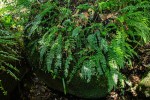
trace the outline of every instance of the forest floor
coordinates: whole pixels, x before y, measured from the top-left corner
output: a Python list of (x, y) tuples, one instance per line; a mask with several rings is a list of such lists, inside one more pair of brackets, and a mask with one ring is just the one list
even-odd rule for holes
[[(127, 67), (126, 69), (122, 70), (122, 73), (126, 76), (129, 81), (130, 83), (131, 81), (132, 86), (127, 85), (125, 89), (122, 91), (125, 91), (123, 94), (120, 89), (112, 90), (112, 92), (105, 97), (97, 100), (148, 100), (142, 91), (139, 91), (137, 87), (145, 73), (147, 73), (149, 69), (148, 69), (150, 62), (150, 43), (140, 48), (139, 47), (138, 51), (140, 55), (140, 56), (134, 59), (132, 67)], [(21, 99), (22, 100), (84, 100), (86, 99), (79, 98), (75, 96), (71, 95), (65, 95), (64, 93), (48, 88), (44, 82), (43, 82), (39, 79), (38, 78), (34, 72), (31, 72), (27, 74), (21, 82), (18, 90), (19, 90), (19, 100)]]

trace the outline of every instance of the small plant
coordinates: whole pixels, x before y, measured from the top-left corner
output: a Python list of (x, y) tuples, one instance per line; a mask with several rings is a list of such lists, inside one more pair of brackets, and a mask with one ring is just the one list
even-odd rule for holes
[(36, 9), (37, 15), (31, 21), (27, 26), (25, 34), (27, 36), (27, 40), (25, 41), (28, 53), (34, 61), (33, 62), (36, 66), (38, 62), (39, 67), (46, 72), (50, 72), (54, 77), (61, 77), (69, 82), (75, 76), (85, 79), (89, 82), (93, 76), (99, 77), (103, 76), (107, 77), (108, 81), (109, 91), (118, 84), (118, 79), (121, 83), (126, 78), (121, 74), (120, 69), (122, 69), (131, 62), (131, 58), (138, 54), (135, 51), (137, 46), (142, 45), (150, 40), (150, 36), (149, 17), (148, 12), (150, 8), (150, 2), (146, 0), (139, 0), (135, 1), (131, 0), (124, 0), (120, 1), (116, 0), (104, 1), (106, 0), (101, 1), (99, 0), (86, 2), (82, 0), (78, 3), (70, 2), (70, 0), (66, 1), (54, 1), (52, 0), (45, 3), (38, 5), (39, 9), (40, 10)]

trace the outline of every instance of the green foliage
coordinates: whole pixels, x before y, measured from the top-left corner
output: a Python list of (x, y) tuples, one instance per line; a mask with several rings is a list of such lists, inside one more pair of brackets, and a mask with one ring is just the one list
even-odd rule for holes
[[(0, 75), (4, 74), (8, 74), (9, 75), (16, 80), (19, 80), (16, 74), (20, 72), (19, 71), (16, 67), (16, 64), (18, 64), (20, 56), (19, 47), (20, 46), (24, 46), (21, 44), (19, 45), (19, 42), (21, 42), (21, 37), (23, 29), (23, 23), (27, 21), (23, 16), (26, 17), (27, 15), (27, 11), (25, 15), (23, 10), (23, 8), (18, 5), (17, 4), (16, 0), (12, 1), (4, 0), (0, 3), (2, 4), (0, 10)], [(5, 96), (7, 93), (7, 92), (4, 88), (2, 84), (4, 84), (2, 80), (0, 78), (0, 88), (4, 94)], [(18, 9), (19, 8), (21, 9)]]
[(4, 88), (3, 87), (1, 79), (0, 82), (0, 90), (3, 91), (4, 96), (5, 95), (7, 95), (7, 90), (6, 92)]
[[(5, 30), (0, 30), (0, 59), (1, 57), (0, 62), (0, 71), (2, 75), (2, 73), (6, 73), (8, 74), (17, 80), (19, 80), (15, 74), (13, 73), (18, 72), (20, 71), (14, 66), (11, 64), (15, 61), (18, 61), (19, 59), (18, 60), (19, 54), (18, 56), (18, 51), (13, 48), (16, 48), (17, 44), (17, 41), (16, 43), (15, 38), (12, 34)], [(6, 92), (2, 86), (2, 81), (0, 84), (1, 84), (0, 87), (2, 91), (4, 91), (3, 93), (6, 95)], [(1, 28), (3, 29), (2, 26)]]
[(26, 45), (30, 55), (32, 50), (31, 58), (36, 55), (40, 62), (39, 65), (44, 71), (51, 72), (55, 76), (60, 77), (69, 81), (75, 76), (79, 76), (84, 79), (88, 82), (91, 80), (92, 76), (96, 76), (98, 79), (102, 75), (107, 76), (108, 80), (109, 91), (118, 84), (118, 79), (121, 83), (124, 78), (120, 71), (123, 68), (130, 62), (132, 57), (137, 54), (135, 51), (136, 47), (150, 41), (150, 36), (149, 17), (148, 12), (150, 9), (150, 2), (146, 0), (121, 0), (123, 1), (113, 0), (108, 1), (102, 0), (90, 1), (87, 3), (82, 4), (82, 0), (78, 4), (80, 5), (70, 6), (76, 4), (71, 2), (66, 3), (62, 1), (53, 2), (53, 0), (40, 5), (38, 13), (35, 17), (26, 28), (26, 34), (27, 38)]

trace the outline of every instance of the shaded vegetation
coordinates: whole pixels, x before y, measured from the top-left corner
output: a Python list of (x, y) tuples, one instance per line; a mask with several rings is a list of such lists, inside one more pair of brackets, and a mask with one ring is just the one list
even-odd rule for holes
[(43, 70), (47, 72), (51, 72), (54, 77), (60, 77), (70, 82), (74, 75), (78, 75), (82, 78), (87, 80), (88, 83), (91, 80), (92, 76), (100, 77), (101, 75), (105, 75), (108, 79), (108, 85), (111, 91), (112, 87), (116, 86), (118, 79), (122, 84), (125, 78), (120, 72), (120, 69), (124, 68), (127, 65), (131, 66), (130, 63), (133, 56), (137, 55), (135, 51), (137, 45), (141, 45), (149, 41), (150, 37), (149, 32), (149, 15), (147, 15), (150, 6), (148, 1), (123, 1), (118, 4), (116, 0), (106, 1), (97, 1), (89, 2), (81, 2), (74, 5), (74, 2), (60, 1), (56, 2), (52, 1), (39, 5), (38, 3), (36, 7), (39, 7), (37, 15), (34, 17), (33, 18), (31, 14), (31, 19), (30, 23), (27, 27), (26, 35), (28, 39), (27, 46), (31, 55), (31, 59), (35, 59), (39, 58), (36, 63), (36, 66), (39, 61), (38, 66)]
[[(132, 59), (135, 57), (139, 58), (139, 54), (136, 49), (141, 46), (150, 41), (150, 1), (146, 0), (104, 0), (87, 0), (89, 1), (81, 0), (63, 0), (65, 1), (57, 0), (15, 0), (10, 3), (6, 1), (8, 0), (4, 0), (6, 6), (2, 7), (0, 13), (0, 74), (7, 73), (17, 80), (18, 79), (15, 73), (20, 71), (15, 67), (15, 62), (19, 62), (20, 56), (20, 51), (22, 51), (28, 55), (28, 59), (30, 64), (33, 70), (40, 69), (48, 73), (51, 73), (54, 78), (61, 78), (64, 88), (64, 92), (66, 92), (66, 87), (69, 82), (72, 81), (73, 77), (77, 76), (89, 83), (94, 76), (98, 79), (104, 75), (108, 81), (108, 93), (113, 89), (120, 88), (124, 88), (126, 83), (128, 80), (122, 71), (128, 67), (133, 68)], [(6, 95), (6, 92), (2, 86), (2, 83), (0, 79), (0, 88)], [(23, 42), (22, 37), (24, 40)]]

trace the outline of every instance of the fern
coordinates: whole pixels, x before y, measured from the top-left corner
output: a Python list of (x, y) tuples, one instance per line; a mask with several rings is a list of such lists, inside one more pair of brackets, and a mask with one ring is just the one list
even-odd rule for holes
[[(93, 76), (99, 77), (104, 76), (107, 78), (108, 82), (109, 91), (125, 78), (121, 73), (120, 70), (124, 68), (127, 62), (131, 62), (131, 58), (138, 55), (136, 52), (136, 48), (137, 46), (150, 41), (149, 26), (149, 15), (145, 14), (150, 10), (149, 1), (141, 0), (137, 1), (129, 0), (123, 0), (116, 4), (117, 0), (105, 1), (100, 1), (98, 0), (91, 3), (80, 4), (77, 6), (71, 6), (72, 2), (68, 2), (68, 4), (65, 4), (65, 1), (56, 1), (58, 2), (49, 1), (41, 5), (39, 12), (31, 22), (32, 24), (27, 27), (27, 33), (25, 34), (28, 38), (27, 46), (28, 44), (29, 52), (33, 47), (29, 44), (33, 44), (37, 47), (34, 50), (35, 53), (38, 53), (41, 63), (39, 66), (45, 68), (45, 71), (52, 72), (54, 76), (60, 77), (68, 82), (72, 80), (74, 76), (79, 76), (89, 83)], [(32, 58), (35, 55), (31, 55)]]
[[(19, 33), (23, 30), (22, 27), (22, 23), (26, 20), (22, 20), (20, 17), (22, 16), (17, 13), (22, 12), (17, 10), (20, 10), (18, 8), (20, 7), (19, 5), (17, 6), (17, 2), (16, 0), (12, 1), (6, 0), (2, 0), (2, 3), (4, 3), (4, 5), (1, 9), (0, 7), (0, 72), (1, 72), (0, 74), (7, 74), (16, 80), (20, 80), (19, 79), (16, 74), (20, 72), (19, 71), (16, 66), (16, 62), (19, 62), (20, 55), (18, 42), (20, 42), (21, 34)], [(3, 84), (3, 79), (1, 79), (0, 82), (0, 88), (4, 94), (5, 96), (7, 93), (7, 92), (2, 85)], [(16, 17), (19, 17), (20, 19), (16, 19)], [(15, 10), (14, 8), (16, 7), (17, 8)], [(23, 16), (23, 13), (22, 14)], [(6, 80), (7, 82), (7, 79)]]
[(50, 50), (47, 54), (46, 61), (47, 69), (50, 73), (51, 69), (52, 63), (54, 59), (55, 54), (56, 52), (55, 51), (57, 48), (57, 44), (55, 44), (57, 43), (53, 44)]
[(94, 66), (94, 62), (92, 61), (91, 61), (87, 60), (89, 61), (85, 61), (84, 60), (83, 65), (81, 69), (81, 74), (80, 75), (82, 79), (82, 77), (88, 81), (86, 82), (90, 82), (90, 81), (92, 77), (93, 74), (94, 76), (93, 71), (94, 73), (94, 67), (91, 66)]
[(62, 60), (61, 62), (62, 58), (62, 35), (60, 35), (62, 34), (58, 35), (57, 44), (58, 42), (57, 46), (58, 44), (56, 52), (57, 53), (56, 56), (56, 61), (54, 67), (55, 65), (54, 69), (54, 73), (57, 74), (59, 73), (57, 72), (59, 69), (63, 69), (61, 68), (62, 66)]
[[(0, 59), (1, 57), (0, 62), (0, 71), (4, 72), (8, 74), (17, 80), (19, 80), (15, 74), (14, 73), (14, 72), (18, 72), (19, 74), (19, 71), (16, 67), (11, 64), (12, 62), (20, 60), (18, 59), (19, 55), (18, 55), (16, 50), (14, 50), (14, 46), (16, 45), (16, 41), (15, 41), (13, 36), (4, 34), (0, 34)], [(2, 82), (0, 82), (1, 86), (0, 84), (0, 87), (3, 92), (5, 96), (7, 93), (2, 86)]]
[(69, 65), (70, 67), (71, 62), (73, 59), (71, 54), (70, 53), (66, 59), (65, 63), (64, 72), (65, 77), (68, 77), (69, 69)]
[(4, 89), (2, 84), (2, 80), (0, 80), (0, 90), (3, 91), (4, 96), (5, 95), (7, 95), (7, 91), (4, 90), (6, 89)]

